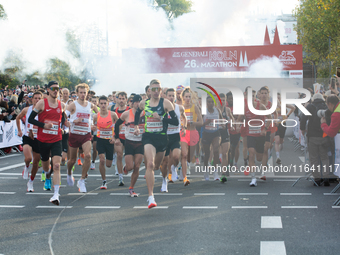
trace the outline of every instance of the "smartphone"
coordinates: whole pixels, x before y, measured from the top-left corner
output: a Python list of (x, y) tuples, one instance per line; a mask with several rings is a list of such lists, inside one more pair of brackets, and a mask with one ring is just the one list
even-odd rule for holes
[(340, 79), (340, 67), (336, 67), (336, 74)]

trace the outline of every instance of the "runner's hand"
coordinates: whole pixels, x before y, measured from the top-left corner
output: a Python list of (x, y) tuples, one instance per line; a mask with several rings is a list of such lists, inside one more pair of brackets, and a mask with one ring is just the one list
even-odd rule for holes
[(23, 135), (21, 130), (18, 130), (18, 136), (21, 137), (23, 136), (21, 135)]
[(70, 122), (67, 120), (65, 120), (64, 125), (66, 127), (70, 127)]
[[(110, 144), (116, 144), (116, 141), (114, 137), (112, 137), (109, 141)], [(116, 139), (119, 140), (121, 139)]]
[(324, 117), (322, 117), (320, 121), (322, 123), (320, 124), (325, 123), (326, 123), (326, 118)]
[(137, 126), (135, 126), (134, 130), (134, 134), (135, 136), (139, 136), (140, 132), (139, 127)]
[(79, 123), (83, 121), (83, 119), (81, 118), (79, 118), (73, 121), (75, 123)]
[(51, 129), (53, 126), (53, 124), (51, 123), (45, 123), (44, 128), (45, 129)]
[(161, 118), (156, 111), (155, 113), (154, 111), (153, 116), (154, 118), (161, 119)]
[(186, 135), (186, 129), (183, 128), (181, 131), (182, 137), (185, 137)]
[(92, 131), (96, 131), (96, 126), (94, 125), (92, 125), (91, 128)]
[[(120, 146), (121, 145), (121, 142), (120, 139), (116, 139), (114, 143), (116, 146)], [(111, 141), (111, 140), (110, 140)], [(111, 143), (111, 142), (110, 143)]]

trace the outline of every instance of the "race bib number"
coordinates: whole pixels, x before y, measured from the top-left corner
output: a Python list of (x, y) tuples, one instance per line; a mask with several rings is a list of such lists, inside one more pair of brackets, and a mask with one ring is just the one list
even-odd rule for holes
[(97, 136), (100, 138), (107, 139), (111, 139), (112, 137), (113, 131), (112, 133), (112, 128), (100, 128), (102, 129), (98, 129), (97, 132)]
[(52, 121), (47, 119), (45, 120), (44, 121), (45, 124), (50, 123), (54, 124), (53, 125), (51, 129), (43, 129), (42, 132), (46, 134), (54, 135), (58, 135), (59, 127), (58, 123), (59, 125), (59, 123), (55, 121)]
[(249, 126), (249, 134), (260, 134), (261, 132), (261, 126), (257, 127), (253, 127)]
[(85, 134), (89, 133), (90, 119), (90, 114), (82, 113), (77, 113), (76, 119), (81, 118), (82, 118), (82, 122), (74, 123), (73, 123), (74, 125), (72, 133), (80, 135), (87, 135)]
[(158, 119), (151, 117), (146, 119), (148, 120), (147, 121), (146, 126), (148, 131), (151, 132), (161, 132), (163, 129), (163, 122)]

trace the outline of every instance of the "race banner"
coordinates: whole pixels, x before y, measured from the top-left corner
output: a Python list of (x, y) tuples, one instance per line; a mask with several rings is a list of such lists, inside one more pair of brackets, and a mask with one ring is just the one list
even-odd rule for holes
[[(22, 138), (18, 136), (18, 130), (17, 128), (16, 121), (7, 122), (1, 121), (0, 122), (0, 149), (4, 148), (9, 147), (20, 145), (22, 144)], [(22, 132), (24, 133), (24, 125), (21, 125)]]
[(263, 45), (261, 46), (244, 46), (222, 47), (198, 47), (176, 48), (156, 48), (134, 49), (123, 49), (123, 59), (130, 61), (134, 60), (142, 65), (147, 73), (186, 73), (209, 72), (230, 72), (247, 71), (255, 61), (264, 57), (277, 57), (283, 65), (283, 71), (299, 70), (299, 73), (294, 72), (295, 75), (299, 77), (302, 75), (303, 66), (302, 55), (302, 45)]

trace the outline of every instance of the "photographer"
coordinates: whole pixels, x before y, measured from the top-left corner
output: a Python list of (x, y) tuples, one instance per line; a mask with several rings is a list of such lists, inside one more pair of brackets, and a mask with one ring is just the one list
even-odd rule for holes
[[(332, 95), (328, 97), (326, 102), (328, 109), (332, 112), (330, 125), (327, 125), (326, 120), (326, 118), (322, 118), (321, 121), (321, 127), (324, 133), (325, 133), (330, 137), (334, 137), (335, 147), (335, 151), (339, 152), (340, 148), (340, 108), (339, 99), (336, 95)], [(340, 164), (340, 157), (339, 153), (337, 153), (336, 153), (335, 164)], [(340, 170), (338, 170), (336, 166), (334, 169), (334, 174), (338, 176), (340, 176)]]
[[(329, 186), (329, 176), (330, 178), (328, 151), (330, 144), (328, 137), (323, 137), (323, 132), (321, 126), (320, 118), (317, 114), (319, 110), (326, 110), (327, 106), (322, 95), (319, 93), (314, 94), (312, 99), (312, 103), (308, 104), (306, 108), (312, 115), (310, 116), (302, 115), (301, 118), (300, 128), (304, 136), (306, 129), (306, 123), (308, 119), (307, 133), (308, 147), (310, 163), (311, 170), (313, 170), (313, 176), (316, 183), (320, 186), (323, 182), (325, 186)], [(321, 169), (320, 162), (320, 158), (323, 166)], [(323, 176), (320, 175), (322, 170)]]

